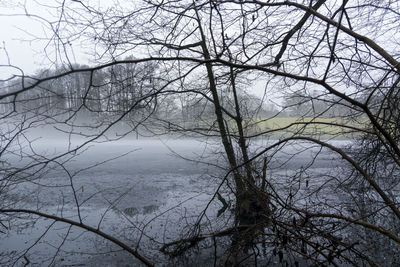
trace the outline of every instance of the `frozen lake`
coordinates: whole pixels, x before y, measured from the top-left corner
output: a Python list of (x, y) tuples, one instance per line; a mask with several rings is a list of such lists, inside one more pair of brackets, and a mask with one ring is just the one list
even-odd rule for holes
[[(9, 191), (7, 196), (10, 201), (18, 200), (18, 207), (29, 209), (40, 208), (41, 211), (75, 220), (81, 218), (84, 223), (120, 238), (134, 247), (140, 243), (139, 252), (150, 259), (157, 259), (160, 263), (165, 260), (158, 250), (161, 243), (171, 241), (188, 228), (208, 202), (218, 186), (225, 171), (213, 165), (224, 166), (224, 160), (220, 155), (220, 146), (213, 142), (169, 139), (171, 140), (143, 139), (112, 142), (93, 145), (86, 151), (69, 160), (65, 157), (49, 164), (50, 171), (44, 173), (40, 178), (28, 183), (19, 184)], [(50, 220), (39, 219), (33, 223), (12, 226), (0, 240), (0, 249), (3, 256), (0, 263), (5, 266), (11, 264), (10, 257), (15, 260), (23, 249), (28, 249), (27, 256), (30, 262), (37, 265), (92, 266), (135, 266), (139, 262), (116, 246), (94, 235), (62, 223), (56, 223), (45, 233), (46, 228), (52, 224)], [(320, 149), (310, 147), (307, 151), (292, 158), (293, 148), (284, 149), (275, 155), (269, 166), (271, 170), (269, 176), (278, 177), (294, 170), (305, 167), (312, 161), (312, 155)], [(323, 150), (310, 170), (323, 173), (337, 167), (332, 155)], [(54, 140), (40, 140), (35, 143), (37, 151), (45, 151), (49, 154), (57, 153), (66, 145)], [(212, 219), (220, 205), (213, 202), (207, 214)], [(259, 140), (253, 147), (263, 148), (266, 144)], [(30, 248), (42, 234), (44, 236), (34, 248)], [(22, 265), (27, 261), (21, 258), (16, 266)], [(343, 146), (346, 142), (336, 141), (336, 145)], [(198, 262), (205, 256), (198, 255)], [(62, 241), (67, 234), (67, 241)], [(76, 200), (73, 193), (75, 189)], [(191, 258), (196, 262), (196, 257)]]

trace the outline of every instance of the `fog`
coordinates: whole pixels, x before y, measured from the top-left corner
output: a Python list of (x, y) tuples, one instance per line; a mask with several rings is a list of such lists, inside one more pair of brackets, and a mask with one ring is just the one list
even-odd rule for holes
[[(190, 226), (211, 199), (226, 172), (221, 166), (226, 166), (225, 161), (220, 152), (222, 148), (216, 139), (188, 139), (172, 136), (162, 139), (138, 137), (133, 135), (119, 140), (91, 144), (71, 154), (66, 154), (47, 164), (47, 170), (29, 181), (25, 180), (8, 191), (6, 197), (10, 203), (15, 199), (19, 208), (34, 208), (41, 207), (41, 211), (53, 214), (60, 214), (67, 218), (78, 220), (80, 215), (83, 222), (93, 227), (101, 225), (101, 229), (122, 239), (133, 245), (139, 242), (146, 255), (152, 255), (161, 263), (165, 262), (165, 256), (155, 249), (158, 243), (172, 241)], [(50, 232), (46, 233), (39, 246), (35, 246), (28, 254), (30, 262), (47, 265), (53, 262), (57, 265), (83, 265), (96, 266), (101, 263), (109, 266), (132, 265), (132, 257), (125, 252), (98, 237), (76, 228), (71, 229), (63, 223), (55, 223)], [(297, 145), (286, 147), (277, 152), (270, 163), (268, 177), (285, 190), (289, 185), (281, 177), (306, 166), (314, 160), (312, 156), (318, 149), (309, 147), (305, 152), (295, 155), (301, 147)], [(67, 138), (48, 129), (30, 132), (28, 140), (33, 140), (29, 150), (48, 157), (63, 155), (67, 150), (78, 146), (87, 140), (73, 135)], [(10, 230), (0, 242), (0, 249), (5, 254), (31, 246), (50, 224), (50, 220), (38, 219)], [(323, 150), (314, 164), (308, 171), (313, 173), (334, 171), (339, 163), (332, 161), (333, 155)], [(267, 146), (272, 140), (260, 139), (251, 145), (251, 149), (255, 152)], [(222, 205), (215, 200), (205, 214), (211, 218), (216, 218), (216, 212)], [(190, 258), (188, 265), (210, 260), (206, 255), (200, 255)], [(227, 217), (214, 222), (219, 224), (228, 222), (232, 218)], [(62, 243), (56, 262), (49, 255), (54, 255)], [(348, 143), (344, 141), (335, 141), (336, 146), (343, 146)], [(310, 187), (318, 185), (319, 181), (310, 181)], [(63, 236), (68, 233), (68, 242), (63, 243)], [(18, 164), (18, 156), (14, 159)]]

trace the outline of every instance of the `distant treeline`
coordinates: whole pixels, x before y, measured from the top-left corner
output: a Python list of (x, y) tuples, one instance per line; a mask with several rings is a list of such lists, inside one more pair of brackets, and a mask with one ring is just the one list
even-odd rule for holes
[[(53, 69), (39, 70), (35, 76), (13, 79), (2, 83), (1, 87), (6, 89), (6, 93), (20, 92), (0, 100), (0, 113), (5, 114), (13, 111), (19, 113), (33, 112), (43, 114), (58, 115), (75, 113), (79, 118), (90, 115), (103, 116), (126, 114), (128, 119), (134, 116), (151, 116), (163, 119), (173, 119), (183, 121), (189, 121), (209, 119), (214, 118), (214, 107), (208, 98), (203, 97), (207, 90), (175, 94), (169, 90), (164, 90), (165, 86), (155, 63), (148, 62), (144, 64), (123, 64), (95, 70), (85, 65), (75, 65), (71, 67), (60, 67)], [(240, 90), (240, 104), (245, 112), (245, 117), (260, 117), (273, 116), (277, 111), (273, 105), (265, 105), (264, 100)], [(234, 102), (229, 92), (221, 90), (221, 102), (226, 111), (234, 113)], [(56, 79), (46, 80), (46, 77), (61, 76)], [(176, 93), (182, 88), (177, 88)]]

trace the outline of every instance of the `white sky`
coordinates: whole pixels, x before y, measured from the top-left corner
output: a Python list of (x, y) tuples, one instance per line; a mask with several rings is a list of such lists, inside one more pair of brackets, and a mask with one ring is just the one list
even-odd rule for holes
[[(39, 5), (43, 5), (62, 6), (57, 0), (42, 0), (8, 1), (0, 0), (0, 66), (0, 79), (6, 79), (14, 74), (21, 75), (22, 73), (17, 69), (5, 66), (10, 64), (23, 70), (25, 75), (29, 75), (33, 74), (40, 69), (54, 67), (54, 63), (59, 63), (59, 59), (55, 58), (55, 54), (46, 54), (44, 49), (48, 43), (48, 39), (52, 37), (52, 32), (48, 29), (45, 20), (52, 21), (57, 21), (58, 19), (55, 15), (57, 10), (43, 7)], [(73, 63), (87, 64), (89, 56), (84, 56), (83, 48), (80, 47), (78, 42), (71, 45), (75, 53), (70, 53), (69, 58)], [(252, 93), (262, 98), (264, 91), (265, 82), (259, 81), (252, 89)], [(102, 8), (109, 6), (113, 1), (107, 1), (93, 0), (95, 5), (101, 5)], [(45, 18), (42, 20), (38, 17), (30, 16), (26, 16), (25, 10), (29, 13)], [(66, 5), (76, 4), (66, 0)], [(54, 49), (50, 47), (46, 50), (51, 53)]]
[[(42, 46), (45, 42), (34, 41), (36, 42), (28, 42), (31, 40), (35, 39), (35, 36), (44, 36), (44, 31), (39, 22), (35, 19), (24, 16), (21, 9), (17, 7), (22, 3), (13, 2), (13, 7), (8, 8), (4, 5), (10, 6), (10, 4), (0, 2), (0, 48), (0, 65), (6, 65), (9, 63), (22, 69), (28, 74), (32, 73), (36, 69), (40, 66), (45, 63), (44, 57), (41, 53), (40, 48), (40, 42)], [(12, 73), (16, 73), (16, 70), (6, 67), (0, 67), (0, 78), (4, 78), (8, 76)]]
[[(21, 29), (32, 31), (37, 31), (37, 27), (33, 25), (34, 23), (30, 23), (26, 18), (0, 17), (0, 37), (1, 41), (0, 60), (1, 65), (8, 65), (7, 51), (9, 58), (11, 64), (19, 67), (25, 70), (29, 73), (33, 71), (40, 64), (44, 57), (39, 56), (35, 51), (35, 45), (28, 42), (22, 41), (28, 37)], [(0, 79), (10, 74), (11, 69), (3, 67), (0, 70)]]
[[(49, 45), (48, 40), (52, 37), (52, 32), (49, 28), (45, 20), (54, 21), (58, 19), (51, 12), (55, 13), (56, 10), (52, 10), (39, 5), (34, 0), (20, 1), (15, 1), (10, 4), (0, 0), (0, 66), (0, 79), (4, 79), (13, 74), (22, 74), (17, 69), (4, 66), (10, 64), (22, 69), (26, 75), (32, 74), (39, 69), (44, 68), (50, 68), (53, 63), (57, 63), (59, 59), (55, 57), (54, 49), (50, 47), (45, 52), (45, 47)], [(69, 58), (75, 63), (81, 63), (82, 58), (75, 58), (75, 55), (84, 53), (75, 45), (74, 53), (70, 53)], [(40, 4), (45, 5), (49, 3), (56, 6), (60, 6), (55, 0), (49, 1), (40, 0)], [(38, 17), (32, 16), (26, 16), (25, 11), (25, 7), (28, 13), (42, 17), (44, 20)]]

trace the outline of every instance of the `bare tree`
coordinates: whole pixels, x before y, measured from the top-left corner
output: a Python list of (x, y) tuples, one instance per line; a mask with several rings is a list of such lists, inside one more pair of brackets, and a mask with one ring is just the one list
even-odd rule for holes
[[(380, 265), (399, 264), (400, 221), (398, 172), (400, 163), (398, 124), (398, 95), (400, 76), (400, 65), (397, 47), (400, 1), (233, 1), (148, 1), (117, 4), (111, 7), (99, 6), (85, 1), (64, 1), (54, 8), (59, 19), (51, 20), (28, 14), (41, 20), (53, 33), (49, 47), (65, 65), (61, 72), (50, 72), (38, 77), (28, 77), (22, 73), (3, 82), (1, 98), (2, 118), (10, 127), (2, 131), (1, 162), (9, 167), (3, 169), (1, 197), (5, 200), (1, 208), (3, 225), (26, 214), (44, 217), (92, 232), (118, 245), (149, 266), (152, 261), (137, 251), (141, 243), (134, 249), (122, 238), (113, 237), (100, 230), (101, 220), (97, 229), (85, 224), (80, 215), (81, 206), (74, 183), (75, 174), (65, 166), (90, 143), (109, 140), (110, 129), (124, 120), (130, 122), (121, 137), (142, 127), (152, 135), (171, 133), (193, 136), (218, 137), (225, 160), (222, 166), (226, 171), (215, 186), (215, 191), (196, 218), (188, 221), (188, 226), (176, 241), (159, 241), (159, 250), (173, 257), (181, 255), (200, 245), (214, 249), (214, 264), (237, 265), (269, 260), (294, 265), (302, 263), (321, 265)], [(74, 220), (45, 212), (45, 208), (25, 209), (9, 196), (22, 183), (39, 181), (46, 171), (55, 166), (66, 173), (78, 216)], [(26, 131), (44, 124), (53, 125), (68, 137), (78, 135), (85, 138), (77, 147), (70, 147), (62, 154), (47, 156), (35, 151)], [(279, 121), (280, 111), (268, 118), (256, 119), (263, 103), (252, 107), (244, 100), (258, 81), (265, 81), (264, 95), (289, 96), (282, 109), (297, 113), (296, 120), (273, 127), (264, 127), (270, 121)], [(94, 50), (97, 65), (77, 66), (70, 63), (69, 43), (76, 40)], [(161, 116), (158, 108), (164, 101), (177, 108), (173, 99), (181, 99), (182, 113), (189, 108), (196, 109), (195, 116)], [(63, 95), (68, 104), (58, 105), (49, 95), (58, 95), (55, 86), (63, 80), (71, 81), (82, 74), (86, 78), (66, 85)], [(91, 113), (99, 113), (107, 119), (79, 122), (78, 117), (83, 111)], [(30, 160), (17, 166), (8, 155)], [(340, 137), (355, 141), (348, 147), (339, 142)], [(146, 226), (142, 226), (142, 235), (146, 235)]]

